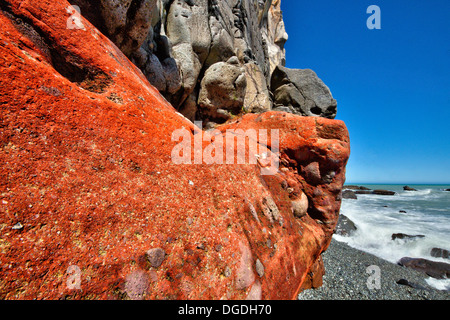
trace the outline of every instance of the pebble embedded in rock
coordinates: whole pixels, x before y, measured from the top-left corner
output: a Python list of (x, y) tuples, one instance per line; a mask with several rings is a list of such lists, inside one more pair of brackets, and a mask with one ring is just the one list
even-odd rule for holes
[(292, 207), (292, 211), (295, 217), (300, 218), (304, 217), (307, 213), (308, 208), (309, 204), (307, 196), (302, 192), (298, 199), (292, 201), (291, 203)]
[(224, 271), (224, 273), (223, 273), (225, 277), (230, 277), (231, 275), (231, 269), (227, 266)]
[(154, 248), (147, 251), (146, 255), (149, 262), (152, 267), (156, 268), (160, 267), (163, 262), (165, 258), (165, 252), (163, 249), (159, 248)]
[(263, 277), (264, 273), (264, 267), (260, 260), (258, 259), (257, 258), (256, 265), (256, 270), (259, 276), (262, 277)]
[(15, 224), (12, 228), (14, 230), (19, 230), (23, 229), (23, 225), (19, 222)]

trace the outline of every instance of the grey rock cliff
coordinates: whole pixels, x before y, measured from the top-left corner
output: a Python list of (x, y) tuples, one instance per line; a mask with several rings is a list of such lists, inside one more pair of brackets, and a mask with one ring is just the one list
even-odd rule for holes
[[(281, 8), (281, 0), (103, 0), (94, 2), (86, 0), (71, 0), (70, 2), (80, 7), (82, 15), (92, 23), (115, 43), (145, 75), (151, 84), (155, 86), (167, 100), (190, 120), (204, 120), (212, 122), (225, 122), (238, 112), (264, 112), (277, 107), (281, 110), (304, 115), (334, 117), (336, 112), (335, 100), (331, 98), (328, 88), (313, 74), (304, 72), (303, 77), (296, 71), (292, 71), (296, 76), (289, 76), (290, 83), (281, 89), (273, 86), (273, 74), (278, 70), (285, 70), (285, 74), (290, 73), (289, 69), (278, 69), (285, 65), (285, 52), (284, 45), (288, 38), (284, 25)], [(307, 80), (299, 80), (303, 85), (301, 90), (297, 87), (299, 77)]]
[(306, 116), (319, 116), (329, 118), (335, 118), (337, 110), (337, 101), (333, 98), (329, 89), (318, 77), (315, 72), (309, 69), (289, 69), (281, 66), (277, 66), (273, 73), (271, 81), (271, 89), (274, 95), (275, 105), (282, 108), (288, 108), (290, 112)]

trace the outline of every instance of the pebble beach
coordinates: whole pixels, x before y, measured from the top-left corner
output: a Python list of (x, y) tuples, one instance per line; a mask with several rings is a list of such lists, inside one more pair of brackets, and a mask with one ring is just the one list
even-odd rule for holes
[[(333, 239), (327, 251), (322, 254), (325, 267), (325, 274), (323, 278), (323, 284), (320, 288), (305, 290), (298, 295), (298, 300), (450, 300), (450, 291), (437, 290), (429, 285), (426, 281), (429, 277), (425, 274), (387, 261), (365, 252), (355, 249), (344, 243)], [(371, 266), (375, 266), (379, 267), (380, 275), (379, 282), (372, 281), (374, 273), (366, 270)], [(369, 287), (378, 287), (374, 288), (369, 289)]]

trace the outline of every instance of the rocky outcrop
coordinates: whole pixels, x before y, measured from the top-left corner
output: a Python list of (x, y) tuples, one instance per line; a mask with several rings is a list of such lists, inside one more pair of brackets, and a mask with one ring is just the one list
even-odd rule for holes
[[(143, 72), (147, 78), (166, 98), (176, 108), (191, 120), (208, 120), (211, 110), (222, 109), (221, 100), (208, 102), (205, 106), (201, 92), (208, 91), (219, 92), (222, 97), (229, 95), (226, 100), (241, 104), (238, 111), (253, 112), (263, 112), (273, 109), (268, 84), (272, 73), (276, 66), (285, 64), (285, 55), (284, 44), (288, 37), (285, 30), (280, 7), (281, 1), (269, 1), (229, 0), (225, 1), (195, 0), (191, 1), (183, 0), (170, 1), (162, 0), (149, 0), (135, 1), (123, 0), (91, 2), (84, 0), (71, 0), (70, 2), (79, 6), (83, 15), (113, 41)], [(229, 67), (226, 63), (231, 57), (244, 71), (243, 76), (246, 80), (241, 82), (237, 91), (231, 95), (226, 84), (223, 92), (222, 82), (214, 90), (204, 82), (205, 74), (217, 78), (228, 72)], [(228, 120), (229, 116), (220, 115), (220, 119)], [(213, 113), (212, 121), (217, 119), (217, 114)]]
[(342, 193), (342, 198), (345, 199), (350, 199), (357, 200), (357, 195), (351, 190), (344, 190)]
[(433, 257), (440, 258), (444, 258), (449, 259), (450, 257), (450, 251), (445, 249), (439, 248), (432, 248), (430, 252), (430, 255)]
[(319, 116), (334, 119), (337, 111), (337, 101), (333, 98), (329, 89), (317, 76), (315, 72), (309, 69), (289, 69), (282, 66), (277, 66), (272, 74), (271, 83), (271, 87), (274, 97), (274, 103), (278, 110), (291, 112), (297, 114), (307, 116)]
[(350, 185), (346, 185), (345, 184), (344, 189), (352, 190), (356, 190), (369, 191), (370, 189), (366, 187), (362, 186)]
[[(310, 277), (316, 285), (324, 271), (319, 256), (328, 246), (338, 218), (346, 165), (349, 155), (349, 138), (344, 122), (322, 118), (304, 117), (281, 112), (269, 112), (236, 117), (213, 134), (205, 132), (177, 112), (148, 81), (144, 68), (137, 68), (122, 51), (81, 15), (72, 25), (74, 12), (66, 1), (0, 0), (0, 115), (0, 226), (2, 234), (0, 245), (0, 299), (293, 299)], [(258, 161), (254, 163), (174, 163), (172, 155), (179, 142), (173, 134), (181, 131), (191, 146), (197, 145), (200, 136), (200, 154), (210, 152), (213, 140), (216, 151), (220, 149), (219, 140), (225, 141), (223, 151), (238, 152), (238, 147), (222, 138), (229, 128), (271, 133), (279, 129), (278, 148), (262, 136), (256, 137)], [(141, 51), (143, 45), (127, 39), (135, 34), (129, 23), (135, 18), (149, 13), (142, 8), (153, 5), (152, 1), (119, 1), (89, 2), (97, 22), (105, 23), (104, 30), (115, 30), (120, 46)], [(164, 14), (152, 20), (153, 30), (157, 29), (163, 15), (168, 27), (172, 15), (196, 19), (200, 1), (172, 1), (159, 8)], [(177, 59), (171, 47), (187, 47), (186, 43), (166, 42), (162, 30), (158, 35), (146, 38), (147, 44), (159, 45), (147, 51), (158, 58)], [(194, 65), (203, 59), (212, 66), (217, 62), (200, 49), (199, 39), (189, 42), (195, 57), (185, 56)], [(220, 2), (208, 11), (210, 28), (219, 23), (224, 4)], [(228, 31), (216, 27), (212, 43), (226, 45)], [(256, 40), (252, 54), (242, 52), (243, 56), (256, 61), (260, 58)], [(187, 95), (188, 77), (182, 75), (180, 96)], [(109, 16), (103, 11), (110, 4), (117, 14)], [(114, 20), (126, 27), (115, 29), (108, 24)], [(199, 154), (195, 149), (186, 153), (192, 159)], [(266, 159), (275, 159), (278, 167), (269, 166)], [(243, 131), (233, 131), (238, 137)]]
[(417, 191), (417, 190), (408, 186), (404, 186), (403, 189), (405, 191)]
[[(83, 15), (113, 41), (142, 71), (151, 84), (155, 86), (175, 108), (192, 121), (199, 120), (215, 123), (222, 123), (230, 119), (238, 113), (260, 113), (274, 109), (302, 115), (332, 118), (336, 116), (336, 103), (327, 87), (312, 70), (293, 70), (285, 68), (285, 52), (284, 45), (288, 38), (284, 25), (281, 8), (281, 1), (257, 0), (228, 0), (224, 1), (198, 0), (187, 1), (147, 0), (138, 1), (122, 0), (91, 2), (84, 0), (71, 0), (70, 2), (79, 6)], [(218, 79), (230, 72), (229, 59), (239, 72), (240, 78), (235, 91), (231, 92), (231, 78), (211, 82), (211, 78)], [(205, 96), (220, 97), (217, 99), (210, 99)]]
[(346, 216), (340, 213), (339, 217), (338, 222), (335, 233), (336, 234), (343, 236), (351, 236), (357, 229), (357, 228), (353, 221), (351, 220)]
[(402, 233), (394, 233), (396, 234), (392, 234), (391, 239), (394, 240), (398, 239), (405, 240), (415, 240), (420, 238), (424, 238), (426, 236), (422, 235), (410, 235)]
[(398, 264), (405, 267), (411, 268), (424, 273), (431, 277), (438, 279), (445, 279), (450, 277), (450, 264), (439, 262), (432, 261), (425, 259), (419, 258), (415, 258), (405, 257), (398, 260)]
[(371, 194), (380, 195), (386, 195), (391, 196), (396, 195), (396, 192), (387, 190), (375, 190), (371, 192), (373, 193)]

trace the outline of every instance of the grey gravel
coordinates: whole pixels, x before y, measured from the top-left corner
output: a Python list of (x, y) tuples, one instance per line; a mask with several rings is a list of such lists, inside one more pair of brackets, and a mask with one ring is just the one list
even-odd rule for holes
[[(298, 300), (450, 300), (450, 292), (438, 290), (430, 286), (426, 283), (427, 275), (414, 270), (397, 265), (372, 255), (353, 248), (344, 243), (332, 239), (330, 246), (326, 252), (322, 255), (325, 267), (325, 274), (323, 278), (323, 286), (317, 289), (311, 289), (301, 292), (298, 296)], [(368, 273), (367, 268), (371, 266), (378, 266), (380, 273), (380, 282), (372, 281), (374, 278), (374, 273)], [(379, 285), (379, 289), (375, 288), (369, 289), (367, 284), (376, 286)], [(410, 285), (396, 284), (399, 281)]]

